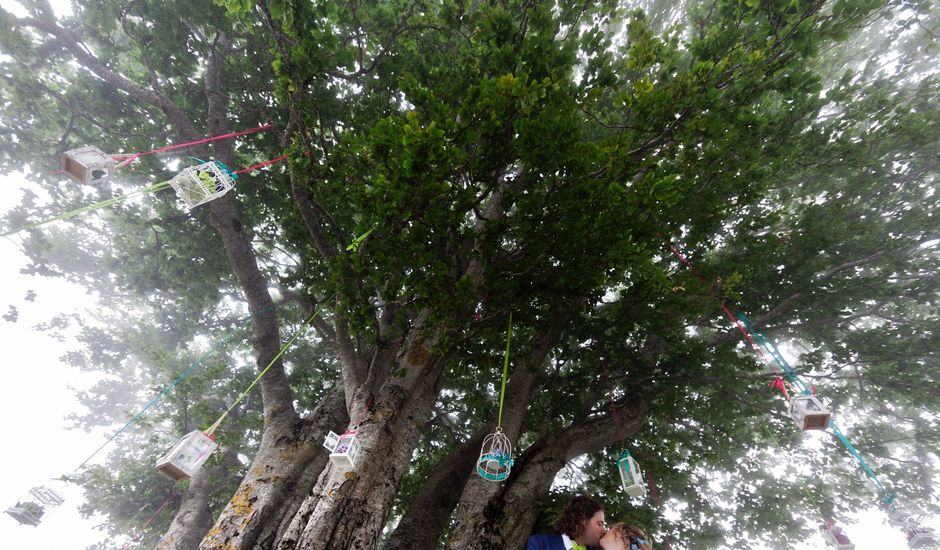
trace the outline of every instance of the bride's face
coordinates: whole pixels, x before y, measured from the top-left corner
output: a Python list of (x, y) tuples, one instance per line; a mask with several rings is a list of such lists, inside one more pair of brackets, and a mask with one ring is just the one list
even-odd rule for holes
[(623, 541), (625, 537), (624, 536), (620, 529), (615, 527), (608, 530), (606, 534), (600, 539), (599, 544), (603, 550), (628, 550), (628, 546)]

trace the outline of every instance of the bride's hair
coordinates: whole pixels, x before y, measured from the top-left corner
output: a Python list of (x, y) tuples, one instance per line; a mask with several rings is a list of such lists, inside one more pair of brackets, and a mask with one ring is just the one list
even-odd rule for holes
[(636, 544), (639, 538), (646, 540), (648, 537), (636, 528), (625, 523), (617, 523), (609, 527), (609, 531), (614, 531), (627, 548), (630, 548), (630, 544)]

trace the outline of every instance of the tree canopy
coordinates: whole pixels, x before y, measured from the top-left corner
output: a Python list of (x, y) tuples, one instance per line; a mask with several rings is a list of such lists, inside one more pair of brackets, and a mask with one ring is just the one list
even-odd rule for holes
[[(101, 371), (102, 382), (79, 399), (90, 413), (75, 422), (120, 425), (159, 390), (191, 370), (124, 438), (131, 442), (75, 476), (88, 491), (87, 513), (104, 512), (114, 540), (143, 526), (156, 501), (173, 503), (141, 536), (141, 548), (518, 548), (534, 530), (544, 529), (572, 492), (594, 493), (608, 504), (608, 517), (637, 522), (670, 548), (792, 548), (825, 521), (880, 502), (855, 475), (858, 463), (831, 434), (803, 434), (792, 424), (766, 361), (749, 349), (730, 316), (746, 315), (756, 329), (782, 344), (883, 482), (906, 505), (936, 514), (938, 369), (932, 342), (938, 323), (938, 90), (935, 70), (938, 15), (926, 1), (715, 0), (710, 2), (338, 1), (97, 2), (58, 17), (46, 0), (24, 0), (0, 12), (0, 168), (27, 169), (33, 184), (5, 219), (5, 232), (169, 179), (186, 166), (216, 160), (233, 170), (282, 159), (239, 176), (233, 192), (188, 211), (169, 188), (12, 235), (31, 259), (24, 272), (74, 281), (101, 296), (101, 308), (88, 318), (58, 317), (42, 329), (80, 326), (83, 347), (63, 358), (76, 368)], [(262, 371), (259, 386), (221, 425), (219, 451), (188, 483), (172, 484), (151, 468), (158, 455), (184, 433), (209, 426)], [(140, 158), (89, 186), (55, 173), (62, 153), (90, 143), (110, 154), (144, 152), (271, 123), (274, 129)], [(497, 484), (473, 475), (483, 437), (498, 427), (516, 448), (511, 476)], [(363, 451), (354, 472), (336, 468), (321, 445), (326, 433), (355, 429)], [(613, 463), (626, 448), (649, 476), (650, 496), (641, 502), (624, 495)], [(509, 377), (503, 402), (500, 384), (510, 316)]]

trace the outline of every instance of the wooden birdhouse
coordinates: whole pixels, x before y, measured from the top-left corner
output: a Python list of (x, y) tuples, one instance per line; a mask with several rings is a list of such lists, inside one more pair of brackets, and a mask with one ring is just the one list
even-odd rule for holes
[(791, 398), (789, 410), (791, 416), (799, 427), (803, 430), (825, 430), (828, 425), (830, 417), (830, 412), (825, 408), (820, 400), (812, 395), (797, 395)]
[(630, 455), (629, 450), (623, 450), (617, 464), (624, 490), (629, 496), (634, 497), (645, 498), (647, 493), (642, 473), (638, 464)]
[(222, 196), (234, 187), (236, 176), (218, 161), (211, 161), (195, 166), (186, 168), (178, 174), (170, 181), (170, 185), (175, 189), (179, 197), (189, 210), (210, 201)]
[(23, 525), (27, 525), (38, 526), (49, 507), (55, 507), (63, 503), (64, 499), (57, 493), (53, 490), (43, 486), (31, 488), (29, 494), (17, 501), (15, 505), (8, 508), (5, 512)]
[(481, 447), (481, 452), (477, 462), (476, 471), (482, 478), (491, 481), (503, 481), (509, 476), (513, 463), (511, 442), (498, 426), (495, 432), (486, 436)]
[(85, 146), (80, 148), (65, 152), (62, 158), (62, 171), (78, 181), (86, 185), (109, 178), (118, 162), (94, 146)]
[(820, 530), (824, 539), (828, 545), (839, 550), (854, 550), (855, 546), (845, 534), (843, 530), (831, 520), (827, 520), (824, 524), (820, 525)]
[(219, 446), (212, 438), (201, 431), (197, 430), (186, 435), (163, 457), (156, 464), (156, 469), (174, 481), (179, 481), (191, 477)]

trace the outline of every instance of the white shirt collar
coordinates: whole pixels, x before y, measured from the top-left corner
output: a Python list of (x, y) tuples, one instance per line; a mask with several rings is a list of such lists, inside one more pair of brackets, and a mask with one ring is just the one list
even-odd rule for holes
[(561, 536), (566, 550), (572, 550), (573, 548), (573, 542), (568, 536), (568, 535), (563, 533)]

